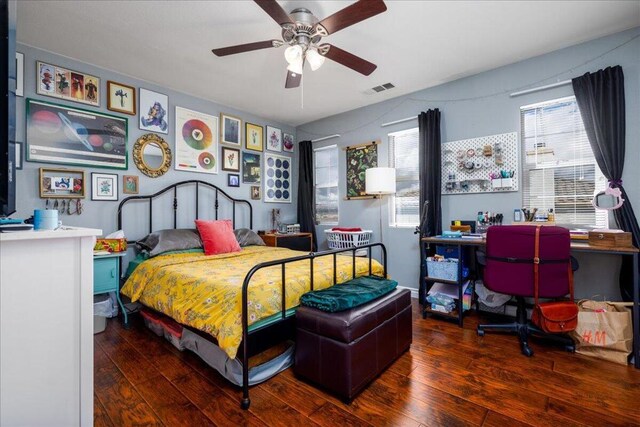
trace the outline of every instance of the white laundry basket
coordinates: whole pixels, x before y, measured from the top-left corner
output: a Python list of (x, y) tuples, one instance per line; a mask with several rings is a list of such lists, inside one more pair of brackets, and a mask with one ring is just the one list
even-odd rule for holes
[[(332, 249), (343, 249), (362, 246), (370, 243), (370, 241), (372, 234), (372, 230), (352, 231), (335, 231), (330, 229), (325, 231), (329, 248)], [(367, 256), (367, 249), (363, 249), (356, 252), (356, 256)]]

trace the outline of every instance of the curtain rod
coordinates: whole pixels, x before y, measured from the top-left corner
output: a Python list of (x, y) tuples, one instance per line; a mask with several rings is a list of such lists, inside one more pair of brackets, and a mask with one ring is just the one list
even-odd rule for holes
[(338, 138), (342, 135), (336, 134), (332, 134), (334, 135), (331, 135), (315, 139), (311, 140), (312, 143), (326, 140), (334, 138)]
[(394, 121), (381, 124), (381, 127), (385, 127), (397, 124), (406, 122), (417, 119), (417, 116), (411, 116), (413, 117), (409, 117), (402, 119)]
[(514, 97), (540, 91), (554, 88), (571, 84), (573, 80), (566, 80), (564, 81), (563, 81), (547, 85), (515, 92), (510, 94), (510, 97)]

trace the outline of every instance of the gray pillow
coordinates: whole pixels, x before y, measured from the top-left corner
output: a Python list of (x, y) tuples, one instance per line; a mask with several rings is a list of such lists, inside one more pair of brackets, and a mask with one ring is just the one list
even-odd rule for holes
[(195, 249), (202, 249), (203, 247), (200, 237), (195, 229), (167, 229), (153, 232), (141, 240), (137, 242), (138, 246), (142, 249), (148, 251), (151, 257), (156, 256), (168, 251)]
[(240, 246), (242, 247), (254, 245), (261, 246), (265, 246), (264, 241), (253, 231), (249, 229), (245, 228), (235, 229), (234, 232), (235, 236)]

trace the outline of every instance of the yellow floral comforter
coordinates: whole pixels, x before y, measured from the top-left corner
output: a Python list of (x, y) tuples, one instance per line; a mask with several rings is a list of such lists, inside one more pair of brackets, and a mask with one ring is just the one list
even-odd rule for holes
[[(145, 261), (136, 268), (122, 288), (122, 292), (130, 298), (171, 317), (179, 323), (204, 331), (217, 339), (219, 345), (231, 358), (235, 358), (242, 339), (242, 287), (244, 278), (250, 269), (259, 263), (307, 254), (287, 249), (261, 246), (249, 246), (236, 253), (207, 256), (201, 253), (188, 253), (161, 255)], [(260, 269), (252, 278), (248, 293), (249, 325), (281, 311), (281, 266)], [(299, 305), (299, 298), (310, 289), (310, 269), (308, 259), (287, 264), (285, 277), (286, 287), (286, 309)], [(333, 284), (333, 256), (325, 256), (314, 259), (314, 289), (327, 288)], [(352, 279), (352, 256), (337, 256), (337, 283)], [(356, 276), (368, 275), (368, 258), (356, 258)], [(383, 268), (377, 261), (372, 260), (372, 274), (383, 275)]]

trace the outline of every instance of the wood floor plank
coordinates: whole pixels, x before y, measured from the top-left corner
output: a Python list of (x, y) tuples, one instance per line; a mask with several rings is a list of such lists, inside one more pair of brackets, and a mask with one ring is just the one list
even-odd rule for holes
[(309, 418), (317, 423), (318, 425), (326, 427), (342, 426), (351, 427), (370, 427), (372, 424), (367, 423), (355, 416), (329, 402), (327, 402), (312, 414)]
[(240, 408), (237, 400), (232, 398), (225, 393), (218, 387), (213, 384), (198, 373), (194, 372), (186, 376), (179, 378), (173, 382), (177, 389), (187, 397), (192, 402), (210, 419), (218, 426), (236, 426), (240, 425), (249, 426), (264, 426), (265, 424), (249, 411), (245, 411)]
[[(559, 373), (546, 374), (534, 368), (517, 365), (510, 366), (508, 370), (473, 361), (470, 369), (484, 377), (496, 380), (503, 384), (509, 384), (525, 388), (550, 397), (555, 397), (576, 405), (583, 405), (592, 408), (596, 411), (608, 413), (615, 412), (624, 417), (628, 415), (640, 420), (640, 410), (638, 406), (638, 398), (640, 398), (640, 389), (635, 394), (617, 387), (614, 383), (610, 384), (605, 394), (596, 390), (596, 385), (590, 381), (573, 377)], [(539, 381), (538, 379), (546, 376), (545, 381)]]
[(214, 426), (215, 424), (207, 417), (165, 378), (161, 376), (136, 385), (137, 389), (143, 398), (152, 406), (159, 417), (164, 424), (172, 426)]
[(292, 407), (278, 399), (276, 399), (268, 392), (260, 388), (253, 388), (250, 395), (251, 401), (250, 411), (269, 426), (280, 426), (285, 427), (301, 425), (318, 425), (316, 423), (297, 411)]
[(588, 379), (608, 386), (614, 378), (615, 383), (624, 388), (631, 391), (640, 389), (640, 370), (636, 369), (631, 365), (621, 365), (577, 354), (570, 358), (558, 358), (554, 364), (554, 371), (580, 378)]
[(611, 414), (605, 414), (588, 409), (586, 407), (572, 404), (550, 397), (547, 411), (568, 419), (584, 423), (585, 425), (602, 426), (636, 426), (640, 425), (640, 421), (638, 418), (626, 417), (622, 418), (618, 416), (611, 416)]
[(104, 407), (95, 394), (94, 395), (94, 427), (114, 427), (114, 426), (109, 417)]
[(309, 416), (327, 403), (327, 399), (321, 397), (307, 389), (301, 382), (295, 381), (287, 381), (285, 376), (277, 375), (259, 386), (267, 391), (277, 398), (287, 403), (305, 416)]
[(482, 426), (483, 427), (522, 427), (530, 425), (526, 424), (514, 419), (489, 410)]
[(134, 387), (124, 376), (101, 348), (97, 347), (94, 353), (94, 383), (95, 393), (112, 423), (117, 426), (131, 426), (135, 425), (158, 426), (162, 424), (152, 409), (145, 401)]

